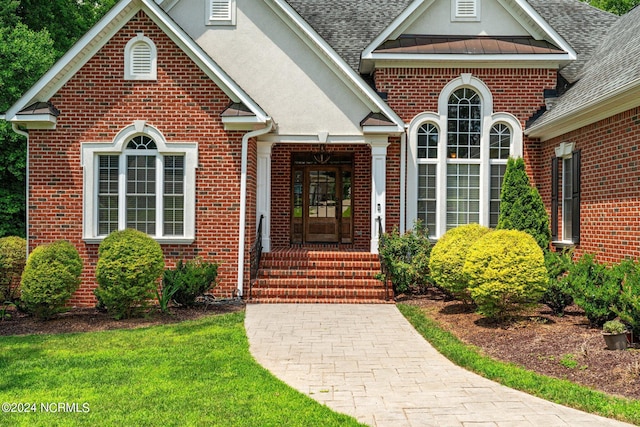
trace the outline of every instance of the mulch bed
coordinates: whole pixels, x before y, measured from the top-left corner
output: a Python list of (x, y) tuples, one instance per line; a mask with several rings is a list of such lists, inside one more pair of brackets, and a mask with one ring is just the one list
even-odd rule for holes
[(75, 308), (65, 313), (57, 315), (54, 319), (43, 321), (18, 311), (14, 308), (9, 308), (10, 319), (0, 320), (0, 336), (36, 334), (52, 334), (86, 332), (119, 329), (128, 329), (175, 323), (187, 320), (191, 320), (212, 314), (221, 314), (244, 310), (244, 302), (237, 300), (219, 300), (201, 303), (195, 307), (171, 307), (169, 313), (163, 313), (157, 308), (150, 309), (144, 317), (116, 320), (109, 316), (105, 311), (94, 308)]
[(569, 307), (563, 317), (556, 317), (546, 306), (541, 305), (531, 312), (506, 324), (491, 323), (468, 307), (458, 301), (447, 300), (437, 289), (430, 289), (427, 295), (404, 298), (405, 303), (419, 306), (444, 327), (464, 342), (478, 347), (486, 354), (494, 358), (523, 366), (528, 369), (548, 376), (569, 380), (614, 395), (640, 400), (640, 345), (621, 351), (607, 350), (600, 329), (592, 328), (581, 309), (575, 306)]

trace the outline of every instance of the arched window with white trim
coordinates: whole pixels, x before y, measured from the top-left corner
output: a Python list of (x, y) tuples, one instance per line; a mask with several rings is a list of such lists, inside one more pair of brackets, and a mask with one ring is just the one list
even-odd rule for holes
[(125, 80), (157, 80), (157, 53), (155, 45), (152, 40), (147, 37), (142, 33), (138, 33), (136, 37), (132, 38), (127, 44), (125, 48)]
[(85, 169), (84, 202), (84, 238), (89, 241), (99, 241), (113, 231), (128, 228), (137, 229), (161, 241), (183, 243), (188, 243), (193, 240), (195, 231), (195, 170), (197, 166), (197, 145), (193, 143), (167, 143), (160, 132), (150, 126), (137, 123), (120, 132), (113, 143), (82, 143), (83, 165)]
[(440, 95), (438, 112), (422, 112), (411, 121), (409, 128), (408, 166), (407, 173), (407, 224), (409, 228), (417, 218), (425, 223), (432, 238), (438, 238), (449, 229), (474, 222), (495, 228), (499, 214), (501, 186), (508, 158), (522, 156), (522, 127), (517, 118), (506, 112), (493, 113), (493, 99), (490, 91), (482, 81), (470, 75), (464, 75), (453, 80), (445, 86)]

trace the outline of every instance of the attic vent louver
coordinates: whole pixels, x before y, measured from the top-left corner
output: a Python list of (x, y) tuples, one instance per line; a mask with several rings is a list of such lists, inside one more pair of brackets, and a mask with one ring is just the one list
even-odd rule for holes
[(479, 19), (479, 0), (453, 0), (453, 4), (452, 17), (455, 20), (475, 20)]
[(135, 44), (132, 48), (131, 54), (132, 56), (132, 75), (150, 75), (152, 71), (152, 64), (151, 49), (149, 45), (145, 42), (141, 42)]
[(227, 20), (231, 20), (231, 0), (210, 0), (210, 20), (213, 21)]

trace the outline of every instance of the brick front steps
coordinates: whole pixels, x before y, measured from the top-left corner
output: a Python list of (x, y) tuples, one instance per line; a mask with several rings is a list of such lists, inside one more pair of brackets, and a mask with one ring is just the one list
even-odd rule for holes
[(385, 288), (383, 283), (374, 277), (380, 270), (380, 264), (377, 255), (363, 252), (347, 252), (295, 249), (285, 249), (263, 254), (258, 277), (252, 288), (249, 303), (382, 303), (393, 302), (391, 289), (388, 298), (385, 297)]

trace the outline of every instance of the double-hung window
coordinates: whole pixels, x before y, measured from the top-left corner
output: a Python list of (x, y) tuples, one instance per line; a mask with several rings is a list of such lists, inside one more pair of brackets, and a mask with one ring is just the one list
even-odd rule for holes
[(117, 142), (110, 147), (97, 143), (83, 143), (83, 157), (85, 165), (85, 240), (101, 240), (113, 231), (128, 228), (139, 230), (161, 241), (176, 242), (190, 242), (194, 239), (195, 181), (196, 145), (189, 143), (165, 143), (158, 132), (146, 133), (134, 132), (122, 141)]

